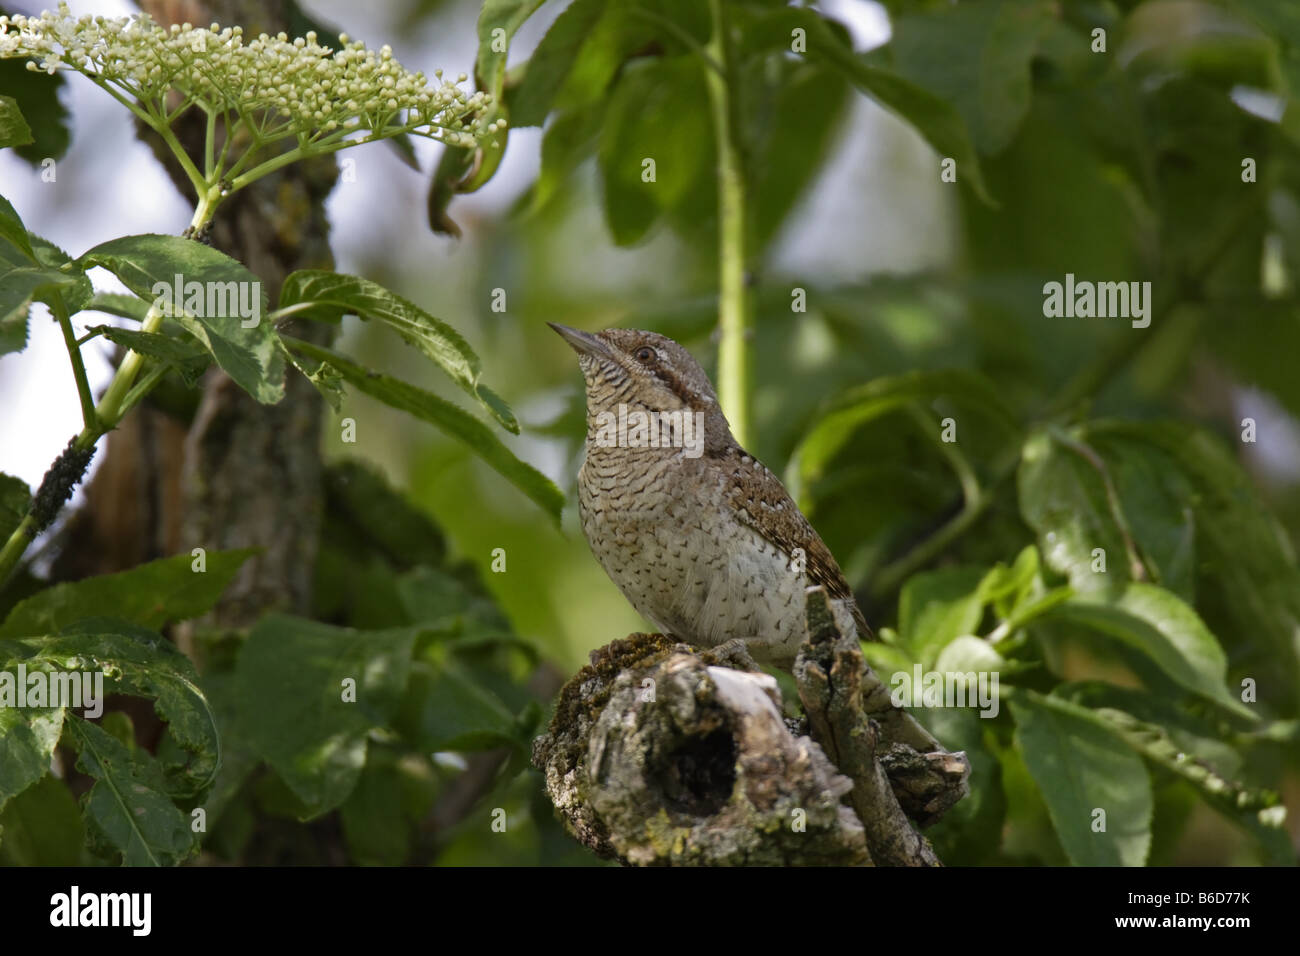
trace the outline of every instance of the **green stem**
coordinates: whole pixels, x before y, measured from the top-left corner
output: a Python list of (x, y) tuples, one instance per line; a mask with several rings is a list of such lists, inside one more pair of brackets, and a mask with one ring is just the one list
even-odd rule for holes
[[(237, 176), (230, 181), (230, 191), (234, 192), (256, 180), (284, 166), (301, 159), (309, 154), (300, 148), (296, 147), (280, 154), (275, 157), (260, 164)], [(238, 168), (238, 162), (231, 172)], [(251, 151), (247, 155), (251, 155)]]
[(50, 300), (50, 307), (61, 328), (72, 366), (81, 404), (84, 425), (91, 428), (96, 422), (95, 404), (90, 388), (78, 340), (73, 329), (69, 312), (60, 292), (55, 290)]
[(213, 180), (216, 167), (215, 144), (216, 110), (205, 107), (206, 119), (204, 165), (204, 177), (209, 183)]
[(738, 128), (732, 91), (736, 89), (734, 56), (724, 0), (709, 0), (712, 23), (712, 36), (708, 46), (709, 58), (722, 65), (722, 72), (707, 69), (706, 76), (712, 109), (717, 147), (719, 238), (719, 313), (720, 337), (718, 380), (720, 401), (737, 441), (743, 446), (750, 442), (751, 371), (749, 350), (750, 318), (745, 276), (746, 254), (745, 183), (738, 145)]
[[(148, 362), (145, 356), (130, 349), (123, 359), (99, 403), (86, 412), (85, 406), (89, 391), (88, 384), (83, 394), (83, 413), (87, 419), (85, 426), (74, 440), (74, 448), (79, 451), (90, 451), (104, 434), (116, 428), (123, 418), (163, 376), (157, 367), (150, 369), (137, 388), (136, 379)], [(0, 588), (5, 584), (38, 532), (35, 516), (30, 510), (10, 535), (0, 551)], [(219, 186), (203, 184), (191, 223), (191, 230), (196, 234), (202, 231), (210, 221), (220, 198)], [(81, 359), (71, 334), (70, 317), (59, 298), (55, 313), (64, 329), (65, 341), (69, 341), (75, 369)], [(157, 333), (166, 317), (155, 303), (149, 310), (140, 329), (146, 333)], [(84, 366), (79, 374), (84, 377)]]
[[(95, 410), (101, 429), (96, 438), (117, 426), (125, 413), (124, 399), (131, 389), (139, 372), (147, 360), (145, 356), (130, 349), (119, 366), (114, 377)], [(151, 306), (141, 327), (143, 333), (157, 333), (166, 317), (156, 304)]]

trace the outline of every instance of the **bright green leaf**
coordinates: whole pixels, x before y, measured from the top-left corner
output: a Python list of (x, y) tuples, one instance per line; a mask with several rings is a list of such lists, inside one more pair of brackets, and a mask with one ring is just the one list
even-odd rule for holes
[[(117, 275), (138, 297), (172, 306), (173, 320), (196, 338), (234, 382), (260, 402), (273, 405), (283, 397), (284, 361), (277, 344), (274, 325), (266, 320), (266, 298), (259, 279), (239, 262), (213, 248), (192, 240), (166, 235), (136, 235), (113, 240), (90, 249), (78, 262), (84, 269), (98, 264)], [(249, 305), (249, 316), (241, 315), (241, 302)], [(174, 302), (179, 281), (181, 302)]]
[(374, 319), (385, 324), (443, 369), (459, 387), (475, 398), (509, 431), (518, 434), (518, 423), (500, 398), (479, 383), (480, 359), (465, 340), (454, 328), (380, 285), (367, 279), (321, 270), (300, 270), (287, 277), (281, 291), (279, 309), (310, 304), (308, 316), (336, 319), (343, 314), (353, 313), (364, 319)]
[(1256, 716), (1230, 694), (1225, 683), (1227, 664), (1223, 650), (1193, 609), (1170, 592), (1152, 585), (1134, 582), (1112, 597), (1089, 595), (1080, 595), (1058, 605), (1049, 612), (1048, 617), (1077, 623), (1113, 637), (1145, 654), (1179, 685), (1247, 717)]

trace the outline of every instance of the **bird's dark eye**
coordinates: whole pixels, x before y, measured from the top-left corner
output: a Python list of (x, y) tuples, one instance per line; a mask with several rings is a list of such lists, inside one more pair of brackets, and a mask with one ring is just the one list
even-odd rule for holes
[(644, 364), (653, 362), (656, 358), (656, 354), (653, 348), (646, 346), (642, 346), (635, 351), (634, 355), (636, 360)]

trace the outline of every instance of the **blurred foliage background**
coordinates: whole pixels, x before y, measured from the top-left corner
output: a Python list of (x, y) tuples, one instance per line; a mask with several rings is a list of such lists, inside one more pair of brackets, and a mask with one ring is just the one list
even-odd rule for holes
[[(872, 651), (882, 669), (998, 667), (1008, 694), (996, 720), (941, 709), (922, 713), (946, 745), (972, 756), (972, 795), (931, 835), (948, 864), (1293, 864), (1300, 807), (1300, 374), (1300, 10), (1269, 0), (1102, 2), (846, 0), (822, 8), (731, 3), (741, 68), (736, 96), (748, 182), (754, 377), (751, 451), (782, 476), (845, 570), (884, 645)], [(525, 752), (555, 689), (599, 645), (645, 628), (590, 556), (570, 503), (560, 528), (463, 445), (376, 401), (352, 393), (324, 429), (332, 492), (313, 617), (334, 626), (417, 630), (410, 672), (340, 799), (313, 805), (285, 769), (254, 771), (259, 755), (228, 747), (205, 858), (249, 862), (564, 864), (594, 862), (559, 831)], [(484, 372), (524, 426), (510, 446), (572, 494), (585, 429), (583, 391), (572, 353), (543, 323), (650, 328), (680, 340), (714, 371), (718, 301), (716, 154), (701, 50), (711, 34), (708, 4), (683, 0), (547, 3), (515, 33), (504, 82), (513, 126), (501, 168), (479, 193), (449, 198), (438, 155), (419, 148), (420, 171), (385, 149), (350, 151), (330, 207), (340, 268), (378, 281), (454, 325), (484, 358)], [(472, 68), (479, 3), (421, 0), (369, 4), (305, 3), (305, 14), (395, 51), (405, 64)], [(1044, 316), (1044, 283), (1151, 281), (1151, 323)], [(455, 398), (412, 351), (351, 320), (344, 341), (361, 362)], [(241, 673), (234, 654), (245, 636), (211, 635), (200, 670), (217, 709)], [(76, 195), (31, 202), (7, 180), (3, 188), (35, 231)], [(0, 814), (6, 837), (51, 785), (48, 778)], [(1093, 806), (1113, 807), (1106, 839), (1079, 823)], [(46, 862), (50, 857), (5, 839), (0, 855), (10, 862)], [(457, 224), (458, 239), (429, 230), (429, 208)], [(72, 116), (74, 158), (81, 129), (96, 121), (89, 105)], [(641, 181), (641, 157), (656, 158), (657, 182)], [(1106, 577), (1091, 568), (1094, 546), (1106, 548)], [(956, 422), (956, 444), (936, 440), (946, 418)], [(807, 29), (807, 50), (792, 52), (792, 28)], [(947, 156), (957, 156), (955, 184), (940, 177)], [(1257, 701), (1240, 702), (1245, 678), (1257, 682)], [(507, 833), (492, 830), (493, 808), (506, 810)]]

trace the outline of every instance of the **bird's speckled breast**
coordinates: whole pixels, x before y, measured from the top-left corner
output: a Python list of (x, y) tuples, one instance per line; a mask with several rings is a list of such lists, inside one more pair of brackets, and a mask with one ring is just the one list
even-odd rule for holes
[(726, 475), (706, 476), (705, 458), (689, 459), (678, 450), (601, 447), (589, 442), (578, 482), (581, 525), (596, 558), (635, 609), (662, 630), (697, 646), (713, 646), (735, 637), (747, 640), (758, 658), (778, 664), (792, 662), (804, 632), (806, 574), (792, 569), (789, 556), (735, 517), (734, 510), (726, 500)]

